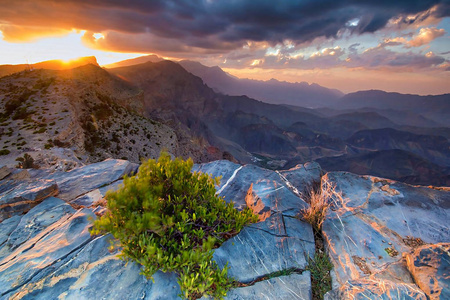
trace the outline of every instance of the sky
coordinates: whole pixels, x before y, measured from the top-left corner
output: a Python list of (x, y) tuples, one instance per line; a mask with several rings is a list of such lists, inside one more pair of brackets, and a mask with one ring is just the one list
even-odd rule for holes
[(344, 92), (372, 89), (419, 94), (435, 94), (450, 93), (450, 0), (234, 0), (19, 0), (0, 0), (0, 64), (32, 63), (52, 59), (70, 60), (77, 57), (95, 55), (100, 65), (149, 54), (175, 60), (187, 59), (198, 61), (208, 66), (218, 66), (237, 77), (267, 80), (273, 78), (284, 81), (316, 83), (329, 88), (336, 88)]

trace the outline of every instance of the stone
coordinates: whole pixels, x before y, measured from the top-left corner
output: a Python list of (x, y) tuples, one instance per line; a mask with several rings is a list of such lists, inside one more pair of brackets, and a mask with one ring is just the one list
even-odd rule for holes
[(76, 210), (62, 200), (54, 197), (49, 197), (38, 205), (34, 207), (26, 214), (22, 218), (16, 228), (9, 236), (7, 241), (7, 245), (14, 249), (33, 237), (46, 228), (59, 220), (65, 216), (74, 214)]
[(195, 164), (192, 169), (193, 172), (198, 172), (210, 174), (213, 178), (220, 177), (220, 183), (218, 189), (222, 188), (232, 176), (236, 174), (238, 169), (242, 167), (241, 165), (231, 162), (227, 160), (219, 160), (208, 163), (200, 164)]
[(119, 188), (119, 185), (123, 183), (123, 180), (118, 180), (110, 184), (105, 186), (101, 188), (93, 190), (83, 195), (78, 197), (70, 202), (72, 204), (88, 207), (94, 204), (99, 203), (105, 199), (106, 192), (110, 190), (115, 191)]
[[(322, 179), (322, 185), (326, 182), (336, 185), (336, 191), (342, 193), (343, 201), (335, 202), (329, 211), (323, 224), (323, 232), (327, 251), (334, 266), (332, 273), (334, 288), (343, 287), (345, 297), (380, 299), (376, 297), (387, 297), (388, 293), (396, 293), (408, 287), (402, 294), (407, 298), (422, 297), (420, 290), (413, 282), (406, 266), (406, 260), (402, 257), (424, 243), (442, 243), (450, 240), (450, 234), (448, 223), (450, 216), (450, 193), (445, 190), (441, 190), (424, 187), (417, 187), (385, 179), (369, 176), (360, 176), (345, 172), (329, 172)], [(386, 283), (386, 295), (378, 291), (375, 283), (379, 281)], [(363, 294), (356, 293), (357, 288), (365, 290)]]
[[(307, 257), (314, 257), (314, 249), (315, 245), (311, 226), (299, 220), (284, 216), (280, 214), (275, 214), (263, 222), (257, 223), (245, 228), (237, 235), (223, 243), (214, 253), (213, 258), (221, 269), (228, 263), (228, 275), (243, 283), (247, 283), (276, 272), (292, 268), (304, 270), (307, 264)], [(288, 220), (288, 226), (285, 226), (283, 220)]]
[(424, 291), (428, 298), (432, 300), (445, 299), (450, 299), (450, 243), (439, 243), (441, 244), (429, 245), (424, 245), (414, 250), (414, 252), (406, 254), (407, 264), (408, 268), (412, 275), (416, 284)]
[(110, 235), (96, 237), (80, 249), (75, 255), (68, 257), (49, 271), (42, 272), (18, 289), (8, 294), (9, 297), (52, 299), (58, 299), (62, 298), (69, 299), (175, 299), (180, 292), (176, 275), (172, 273), (164, 273), (159, 271), (153, 276), (154, 282), (139, 274), (139, 266), (132, 262), (128, 263), (118, 258), (117, 251), (111, 252), (107, 250), (111, 239)]
[(7, 219), (0, 223), (0, 249), (8, 239), (11, 232), (16, 228), (19, 223), (21, 219), (21, 217), (17, 215)]
[(253, 214), (258, 215), (258, 221), (263, 221), (267, 219), (271, 214), (271, 211), (269, 207), (265, 206), (260, 198), (253, 191), (253, 184), (252, 182), (245, 198), (245, 202), (247, 206), (248, 207), (252, 210)]
[(73, 216), (62, 218), (45, 229), (32, 238), (28, 240), (13, 251), (7, 256), (3, 258), (0, 264), (0, 297), (5, 297), (6, 294), (14, 293), (23, 286), (46, 272), (51, 273), (64, 259), (78, 251), (92, 239), (89, 230), (90, 222), (87, 217), (94, 217), (93, 213), (86, 209), (78, 210)]
[(286, 178), (282, 178), (279, 173), (252, 165), (248, 165), (240, 166), (234, 163), (227, 161), (220, 161), (220, 163), (215, 162), (204, 164), (194, 166), (193, 170), (205, 172), (210, 174), (215, 177), (220, 176), (220, 171), (224, 171), (224, 175), (222, 183), (217, 189), (217, 193), (227, 201), (233, 201), (236, 208), (241, 209), (247, 206), (245, 199), (251, 185), (254, 198), (261, 201), (258, 205), (261, 209), (268, 208), (273, 212), (282, 212), (294, 216), (298, 214), (300, 210), (309, 206), (306, 202), (291, 190), (292, 184), (289, 183)]
[(114, 159), (107, 159), (107, 160), (78, 168), (76, 168), (68, 172), (55, 172), (44, 178), (56, 181), (60, 190), (58, 197), (68, 202), (73, 200), (80, 196), (85, 194), (91, 191), (108, 185), (124, 177), (123, 176), (132, 174), (137, 172), (138, 165), (124, 160)]
[(308, 194), (310, 190), (321, 183), (322, 170), (319, 164), (315, 162), (308, 162), (308, 163), (296, 165), (293, 169), (278, 171), (281, 177), (287, 181), (293, 190), (295, 189), (296, 194), (301, 197)]
[(49, 180), (39, 180), (30, 182), (26, 181), (19, 184), (11, 184), (11, 189), (1, 192), (0, 193), (0, 222), (12, 216), (22, 214), (41, 202), (46, 198), (57, 195), (59, 191), (56, 182)]
[(2, 166), (0, 169), (0, 180), (2, 180), (7, 177), (7, 176), (11, 174), (11, 170), (5, 166)]
[(349, 299), (362, 300), (396, 299), (411, 300), (425, 300), (427, 299), (425, 295), (418, 287), (413, 284), (396, 283), (386, 280), (381, 280), (362, 279), (358, 280), (352, 280), (348, 281), (338, 289), (334, 289), (324, 295), (324, 300), (345, 300)]
[[(293, 274), (286, 276), (282, 276), (258, 282), (251, 286), (233, 289), (229, 291), (224, 299), (243, 300), (257, 300), (261, 299), (282, 300), (288, 299), (311, 300), (311, 288), (310, 275), (309, 271), (305, 271), (301, 274)], [(208, 299), (205, 296), (204, 299)]]

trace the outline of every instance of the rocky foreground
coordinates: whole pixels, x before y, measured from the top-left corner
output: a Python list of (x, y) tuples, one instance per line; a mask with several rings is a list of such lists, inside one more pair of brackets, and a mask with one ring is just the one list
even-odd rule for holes
[[(311, 162), (285, 171), (276, 172), (249, 165), (242, 166), (228, 161), (216, 161), (195, 166), (194, 170), (222, 177), (217, 192), (227, 200), (233, 200), (237, 207), (250, 206), (259, 214), (261, 221), (247, 227), (215, 251), (214, 258), (221, 268), (228, 262), (228, 274), (240, 282), (242, 286), (229, 291), (226, 299), (311, 299), (310, 271), (306, 271), (309, 257), (314, 257), (315, 243), (312, 226), (297, 218), (300, 210), (309, 206), (300, 196), (324, 180), (335, 184), (346, 200), (334, 205), (323, 225), (325, 247), (334, 266), (332, 272), (333, 290), (326, 294), (326, 299), (450, 299), (450, 234), (449, 230), (450, 210), (450, 190), (416, 187), (379, 178), (342, 172), (333, 172), (323, 175), (320, 166)], [(139, 266), (131, 262), (127, 264), (116, 257), (117, 253), (109, 250), (111, 236), (90, 236), (91, 220), (102, 210), (101, 201), (107, 190), (117, 188), (123, 176), (137, 171), (138, 165), (122, 160), (109, 160), (76, 168), (68, 172), (44, 170), (0, 168), (0, 299), (176, 299), (180, 291), (175, 274), (156, 273), (152, 282), (139, 274)]]

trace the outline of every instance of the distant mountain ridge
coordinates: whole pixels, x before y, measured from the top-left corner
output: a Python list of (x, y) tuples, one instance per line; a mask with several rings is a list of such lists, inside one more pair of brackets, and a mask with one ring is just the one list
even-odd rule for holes
[[(216, 92), (227, 95), (234, 96), (240, 96), (245, 95), (252, 98), (273, 104), (283, 104), (314, 108), (327, 106), (331, 104), (336, 100), (344, 95), (341, 91), (334, 89), (329, 89), (314, 83), (310, 84), (305, 82), (293, 83), (280, 81), (273, 79), (266, 81), (247, 79), (241, 79), (227, 73), (217, 66), (212, 67), (208, 67), (196, 61), (183, 60), (178, 62), (181, 66), (189, 72), (199, 77), (211, 88)], [(109, 69), (135, 65), (148, 62), (158, 62), (165, 60), (155, 55), (148, 55), (103, 66)]]
[(418, 95), (394, 93), (377, 90), (369, 90), (367, 91), (360, 91), (345, 95), (331, 105), (332, 108), (341, 109), (354, 109), (354, 110), (367, 108), (371, 108), (385, 110), (396, 110), (409, 112), (413, 112), (421, 116), (439, 123), (448, 127), (450, 126), (450, 94), (422, 96)]
[[(2, 91), (0, 95), (4, 108), (12, 111), (1, 115), (3, 122), (0, 126), (1, 147), (20, 150), (16, 145), (23, 146), (22, 137), (33, 137), (33, 143), (46, 147), (49, 139), (55, 144), (77, 145), (78, 153), (92, 157), (102, 156), (119, 158), (124, 156), (135, 161), (150, 154), (153, 158), (161, 147), (167, 148), (170, 152), (193, 156), (196, 161), (225, 158), (244, 163), (255, 163), (263, 167), (278, 169), (292, 167), (299, 163), (316, 160), (326, 163), (333, 161), (334, 170), (345, 170), (350, 167), (357, 167), (352, 172), (375, 175), (380, 165), (374, 162), (381, 159), (383, 163), (383, 176), (412, 183), (440, 185), (450, 173), (449, 146), (450, 129), (429, 116), (449, 114), (441, 107), (446, 107), (446, 95), (432, 97), (425, 102), (422, 96), (412, 97), (414, 111), (410, 110), (410, 106), (400, 106), (384, 101), (383, 108), (370, 108), (371, 98), (364, 99), (365, 92), (357, 93), (355, 108), (340, 110), (341, 107), (313, 109), (290, 105), (276, 105), (253, 99), (245, 95), (233, 96), (217, 93), (200, 78), (187, 71), (181, 64), (166, 60), (105, 69), (92, 64), (59, 73), (48, 69), (17, 73), (0, 80)], [(407, 172), (399, 171), (402, 155), (410, 163)], [(68, 109), (72, 117), (60, 119), (58, 107)], [(224, 72), (218, 68), (202, 68), (209, 72)], [(404, 103), (408, 103), (408, 95), (395, 94), (403, 99)], [(41, 130), (39, 126), (44, 126), (43, 136), (37, 136)], [(69, 126), (70, 121), (77, 120), (77, 124)], [(47, 110), (53, 113), (43, 118)], [(19, 128), (20, 132), (14, 132), (10, 128)], [(66, 132), (61, 128), (76, 128)], [(431, 107), (421, 107), (426, 105), (433, 101)], [(151, 120), (161, 121), (160, 126)], [(421, 118), (423, 112), (428, 116)]]
[(334, 89), (329, 89), (314, 83), (310, 84), (305, 82), (295, 83), (285, 82), (274, 79), (266, 81), (247, 79), (240, 79), (225, 72), (218, 66), (212, 67), (208, 67), (197, 62), (184, 60), (179, 62), (186, 70), (203, 79), (205, 83), (216, 91), (225, 94), (233, 96), (247, 95), (249, 97), (273, 104), (282, 104), (293, 105), (311, 108), (321, 107), (330, 105), (336, 100), (344, 95), (341, 91)]
[(109, 69), (113, 68), (130, 66), (144, 63), (149, 62), (159, 62), (164, 60), (164, 59), (156, 55), (147, 55), (145, 56), (141, 56), (136, 58), (124, 60), (118, 62), (105, 65), (102, 65), (102, 67)]
[(33, 64), (5, 65), (0, 65), (0, 77), (8, 75), (26, 70), (43, 69), (56, 70), (62, 70), (71, 69), (89, 64), (93, 64), (94, 65), (99, 66), (95, 56), (90, 56), (88, 57), (82, 57), (68, 61), (56, 60), (51, 60), (37, 63)]

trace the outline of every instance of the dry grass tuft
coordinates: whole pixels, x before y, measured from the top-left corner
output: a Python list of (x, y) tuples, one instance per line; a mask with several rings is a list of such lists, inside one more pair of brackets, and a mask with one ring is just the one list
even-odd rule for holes
[(303, 219), (307, 222), (311, 224), (316, 230), (321, 231), (323, 223), (328, 210), (332, 206), (337, 208), (340, 206), (345, 206), (346, 200), (343, 196), (341, 192), (336, 191), (336, 186), (328, 181), (324, 179), (320, 188), (316, 190), (312, 189), (309, 194), (305, 196), (306, 200), (311, 205), (307, 208), (302, 210), (300, 214)]

